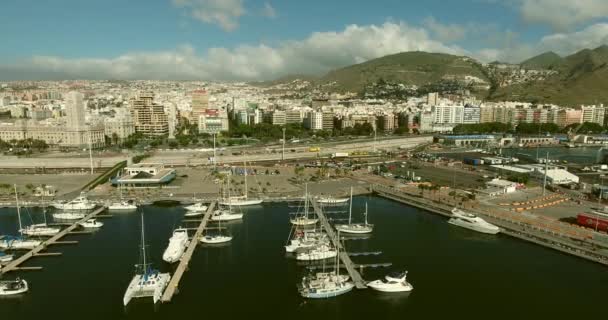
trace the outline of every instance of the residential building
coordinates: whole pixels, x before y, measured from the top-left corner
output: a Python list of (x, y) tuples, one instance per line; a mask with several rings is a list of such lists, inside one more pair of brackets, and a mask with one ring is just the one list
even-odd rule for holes
[(558, 111), (557, 120), (557, 125), (560, 127), (565, 127), (571, 125), (571, 124), (582, 123), (582, 110), (568, 109), (562, 109)]
[(293, 109), (295, 110), (289, 110), (285, 111), (285, 117), (286, 123), (302, 123), (303, 119), (301, 110), (297, 110)]
[(439, 96), (437, 92), (432, 92), (434, 93), (428, 93), (427, 96), (427, 104), (431, 106), (433, 106), (437, 105), (439, 100)]
[(84, 98), (84, 94), (74, 91), (70, 91), (72, 92), (67, 93), (65, 99), (66, 105), (67, 127), (71, 129), (80, 129), (85, 126), (85, 113)]
[(323, 130), (323, 113), (319, 111), (311, 111), (306, 114), (306, 117), (304, 123), (304, 127), (311, 130)]
[(115, 137), (119, 140), (117, 141), (113, 141), (114, 143), (118, 142), (123, 141), (135, 133), (135, 128), (133, 120), (131, 115), (126, 108), (119, 108), (114, 110), (117, 112), (113, 118), (104, 118), (104, 135), (112, 139)]
[(440, 105), (438, 106), (433, 106), (432, 109), (434, 116), (434, 123), (439, 124), (458, 124), (463, 123), (464, 115), (464, 106), (460, 105)]
[(591, 105), (593, 106), (583, 106), (581, 107), (582, 117), (582, 123), (587, 122), (596, 123), (603, 126), (604, 124), (605, 110), (603, 104), (599, 106)]
[(286, 118), (286, 112), (282, 110), (272, 110), (274, 111), (266, 112), (264, 114), (264, 122), (274, 125), (284, 125), (287, 123)]
[(210, 112), (204, 114), (199, 117), (198, 126), (200, 133), (213, 134), (217, 134), (221, 132), (229, 130), (229, 123), (228, 118), (226, 114), (216, 113), (214, 114)]
[(334, 126), (334, 114), (331, 112), (323, 112), (322, 115), (322, 129), (325, 130), (333, 130)]
[(463, 113), (463, 119), (462, 123), (467, 124), (471, 124), (480, 123), (481, 112), (479, 106), (470, 105), (466, 104), (464, 108)]
[(169, 129), (168, 118), (164, 111), (164, 107), (153, 102), (154, 96), (152, 93), (141, 93), (138, 98), (131, 100), (131, 113), (135, 127), (136, 132), (139, 132), (145, 135), (154, 136), (158, 136), (168, 134)]
[(209, 97), (207, 91), (203, 89), (198, 89), (200, 90), (195, 90), (192, 94), (191, 112), (191, 116), (190, 120), (192, 124), (197, 124), (199, 119), (205, 112), (209, 107)]

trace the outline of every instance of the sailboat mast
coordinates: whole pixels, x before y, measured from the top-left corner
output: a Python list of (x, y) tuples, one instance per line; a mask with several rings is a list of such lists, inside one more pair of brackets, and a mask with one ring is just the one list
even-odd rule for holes
[(307, 184), (305, 184), (305, 202), (304, 206), (305, 218), (308, 219), (308, 209), (309, 211), (308, 204), (308, 197), (307, 188)]
[(247, 170), (246, 161), (244, 161), (244, 174), (245, 190), (245, 199), (248, 199), (248, 194), (247, 177)]
[(352, 204), (353, 200), (352, 193), (352, 186), (350, 189), (350, 196), (349, 213), (349, 225), (351, 224), (352, 216)]
[(368, 219), (367, 221), (368, 211), (368, 206), (366, 201), (365, 206), (365, 225), (368, 225)]
[(43, 210), (44, 224), (45, 227), (48, 226), (47, 223), (46, 212), (46, 208), (44, 200), (44, 187), (43, 189), (41, 185), (41, 187), (42, 191), (41, 198)]
[(232, 212), (232, 205), (231, 207), (232, 202), (230, 192), (230, 178), (228, 181), (228, 192), (227, 190), (228, 196), (228, 201), (229, 211)]
[(15, 183), (14, 186), (15, 194), (17, 211), (18, 217), (19, 227), (19, 231), (22, 235), (22, 224), (21, 219), (19, 202), (17, 189), (17, 185)]
[(336, 278), (339, 284), (340, 282), (341, 284), (340, 277), (340, 271), (339, 264), (340, 258), (339, 260), (340, 246), (340, 230), (338, 230), (337, 233), (337, 238), (336, 245), (337, 243), (336, 250), (336, 276), (337, 276)]
[(141, 223), (142, 227), (141, 234), (141, 247), (143, 259), (143, 270), (144, 274), (147, 273), (147, 261), (145, 245), (145, 236), (144, 213), (142, 209), (141, 214)]

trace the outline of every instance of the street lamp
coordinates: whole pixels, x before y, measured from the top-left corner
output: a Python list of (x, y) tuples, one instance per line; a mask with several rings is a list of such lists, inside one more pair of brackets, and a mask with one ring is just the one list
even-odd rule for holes
[(283, 136), (282, 147), (282, 159), (284, 162), (285, 158), (285, 141), (286, 143), (285, 139), (286, 139), (285, 135), (286, 129), (284, 126), (282, 129)]

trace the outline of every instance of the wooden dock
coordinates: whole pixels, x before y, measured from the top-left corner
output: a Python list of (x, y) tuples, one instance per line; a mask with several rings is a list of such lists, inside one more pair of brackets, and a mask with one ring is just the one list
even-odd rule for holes
[(363, 289), (367, 288), (365, 282), (359, 272), (355, 269), (355, 265), (350, 258), (348, 254), (337, 237), (333, 228), (330, 224), (327, 218), (314, 198), (311, 202), (314, 210), (317, 215), (322, 226), (325, 230), (335, 247), (340, 249), (340, 255), (339, 257), (342, 263), (347, 270), (356, 287), (359, 289)]
[[(104, 211), (106, 207), (100, 207), (87, 215), (82, 219), (75, 222), (54, 236), (46, 240), (39, 246), (31, 250), (5, 266), (0, 271), (0, 276), (12, 271), (26, 270), (26, 268), (20, 266), (31, 258), (49, 255), (42, 252), (41, 251), (45, 250), (48, 246), (56, 244), (73, 244), (78, 242), (70, 241), (59, 241), (64, 237), (72, 233), (75, 229), (80, 227), (80, 223), (87, 221), (87, 220), (96, 217), (100, 213)], [(57, 255), (54, 252), (53, 255)]]
[(214, 201), (209, 204), (208, 208), (196, 231), (194, 235), (191, 239), (188, 247), (181, 258), (178, 266), (161, 298), (161, 302), (166, 303), (171, 301), (173, 297), (178, 291), (178, 287), (182, 277), (187, 269), (195, 249), (196, 248), (204, 230), (215, 208), (216, 202)]

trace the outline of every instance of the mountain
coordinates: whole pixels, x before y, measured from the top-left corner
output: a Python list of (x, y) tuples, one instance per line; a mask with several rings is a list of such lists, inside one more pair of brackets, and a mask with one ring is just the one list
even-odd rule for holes
[(511, 100), (534, 101), (574, 106), (581, 104), (597, 104), (601, 103), (608, 104), (608, 46), (602, 46), (595, 49), (585, 49), (564, 58), (562, 62), (551, 67), (556, 73), (543, 80), (509, 86), (498, 89), (489, 97), (493, 100)]
[(561, 56), (551, 51), (549, 51), (536, 56), (524, 61), (519, 65), (531, 69), (549, 69), (556, 65), (560, 65), (565, 60)]
[(336, 84), (335, 89), (341, 91), (361, 92), (366, 85), (377, 82), (381, 79), (388, 82), (401, 83), (419, 86), (435, 83), (443, 79), (455, 77), (460, 78), (467, 76), (472, 76), (489, 82), (481, 64), (471, 58), (446, 54), (421, 52), (404, 52), (370, 60), (366, 62), (331, 71), (317, 82), (321, 85)]

